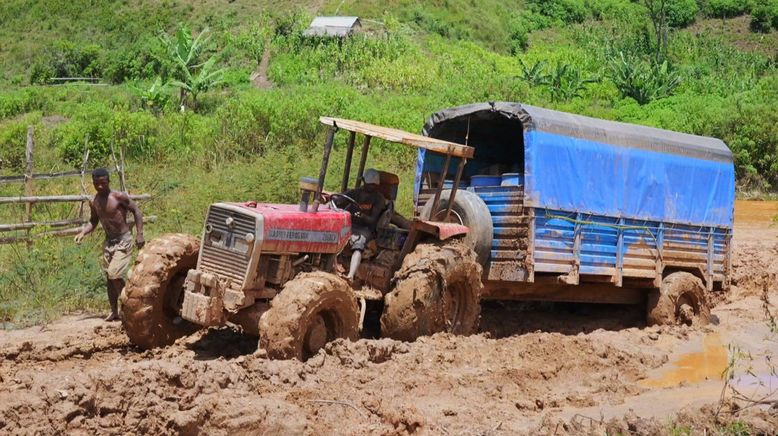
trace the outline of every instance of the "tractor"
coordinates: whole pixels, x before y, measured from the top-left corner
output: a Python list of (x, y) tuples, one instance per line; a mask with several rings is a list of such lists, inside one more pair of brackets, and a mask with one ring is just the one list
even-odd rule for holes
[[(361, 337), (389, 337), (407, 341), (438, 332), (469, 334), (477, 330), (480, 314), (482, 268), (467, 227), (457, 223), (452, 206), (458, 194), (465, 203), (473, 193), (452, 188), (441, 198), (444, 188), (442, 180), (429, 202), (436, 221), (404, 218), (394, 208), (399, 182), (397, 175), (381, 171), (378, 189), (387, 201), (377, 226), (375, 239), (369, 244), (354, 278), (346, 281), (342, 273), (349, 266), (354, 200), (347, 196), (357, 136), (362, 138), (355, 188), (361, 185), (372, 137), (413, 147), (441, 156), (447, 169), (456, 166), (456, 181), (460, 179), (466, 161), (474, 155), (473, 147), (352, 120), (324, 117), (319, 121), (328, 128), (319, 178), (303, 178), (300, 182), (301, 203), (293, 205), (254, 202), (214, 203), (208, 208), (201, 237), (170, 233), (148, 243), (138, 256), (120, 300), (123, 325), (132, 343), (144, 349), (169, 345), (177, 339), (203, 328), (231, 325), (259, 338), (259, 346), (275, 359), (308, 359), (336, 338), (355, 340)], [(336, 133), (348, 132), (345, 164), (340, 193), (327, 194), (323, 189)]]

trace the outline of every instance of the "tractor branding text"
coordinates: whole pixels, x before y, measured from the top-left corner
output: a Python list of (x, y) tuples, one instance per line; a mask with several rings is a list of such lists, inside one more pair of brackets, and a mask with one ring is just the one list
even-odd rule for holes
[(338, 243), (338, 236), (336, 232), (330, 232), (312, 231), (288, 229), (272, 229), (268, 232), (267, 239), (270, 240), (276, 240), (300, 242), (333, 243)]

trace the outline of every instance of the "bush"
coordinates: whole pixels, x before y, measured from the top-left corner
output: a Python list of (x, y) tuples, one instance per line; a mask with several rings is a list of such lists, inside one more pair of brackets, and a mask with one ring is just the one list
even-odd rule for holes
[(516, 17), (512, 19), (510, 25), (509, 46), (512, 54), (516, 54), (527, 49), (529, 45), (529, 33), (547, 28), (552, 25), (552, 19), (535, 11), (529, 10), (522, 10)]
[(685, 27), (693, 23), (699, 11), (699, 7), (696, 0), (672, 0), (667, 3), (666, 17), (667, 15), (667, 22), (670, 27)]
[(766, 33), (770, 32), (771, 28), (778, 29), (778, 0), (773, 0), (759, 5), (754, 8), (752, 12), (752, 19), (750, 25), (751, 31)]
[(82, 106), (69, 122), (61, 125), (54, 130), (51, 143), (56, 146), (63, 160), (74, 166), (80, 166), (83, 159), (85, 141), (87, 137), (90, 151), (90, 160), (97, 162), (105, 162), (110, 155), (112, 146), (117, 156), (122, 145), (126, 148), (128, 156), (132, 157), (153, 159), (156, 155), (157, 120), (153, 115), (145, 112), (131, 112), (115, 108), (110, 108), (103, 104), (90, 104)]
[(559, 22), (567, 24), (583, 22), (589, 15), (589, 10), (586, 6), (583, 0), (529, 0), (529, 5), (532, 10)]
[(680, 83), (682, 78), (672, 69), (666, 61), (660, 64), (626, 57), (621, 52), (619, 57), (612, 60), (610, 67), (610, 77), (623, 97), (630, 97), (636, 100), (639, 104), (643, 105), (653, 100), (660, 99), (671, 95)]
[(707, 15), (716, 18), (729, 18), (745, 14), (750, 11), (751, 5), (750, 0), (708, 0), (707, 5)]
[(104, 78), (113, 83), (120, 83), (130, 80), (140, 80), (152, 78), (157, 75), (168, 78), (174, 68), (159, 39), (155, 37), (149, 36), (128, 46), (122, 46), (113, 50), (103, 52), (102, 60)]
[(0, 170), (12, 170), (16, 173), (24, 170), (27, 129), (27, 124), (23, 122), (16, 122), (3, 127), (0, 131)]

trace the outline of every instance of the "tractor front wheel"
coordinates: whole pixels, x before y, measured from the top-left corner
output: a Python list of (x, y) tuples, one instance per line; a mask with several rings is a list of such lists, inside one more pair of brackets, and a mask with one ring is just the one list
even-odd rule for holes
[(266, 350), (270, 359), (296, 359), (304, 361), (316, 354), (327, 343), (339, 338), (357, 340), (359, 331), (359, 310), (357, 304), (357, 298), (346, 281), (333, 274), (322, 272), (303, 273), (285, 284), (281, 292), (272, 299), (270, 309), (261, 316), (259, 323), (260, 347)]
[(148, 243), (138, 255), (130, 276), (120, 297), (123, 326), (131, 342), (141, 348), (148, 349), (172, 344), (177, 339), (198, 330), (197, 326), (180, 318), (184, 284), (188, 271), (196, 267), (200, 244), (196, 237), (184, 234), (166, 234)]

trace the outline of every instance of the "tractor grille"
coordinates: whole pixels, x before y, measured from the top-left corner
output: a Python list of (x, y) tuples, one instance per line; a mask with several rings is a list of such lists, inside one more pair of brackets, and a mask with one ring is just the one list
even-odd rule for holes
[[(211, 206), (206, 222), (206, 229), (210, 227), (210, 232), (206, 230), (199, 267), (201, 271), (215, 273), (231, 282), (229, 286), (241, 288), (246, 277), (251, 255), (251, 244), (246, 243), (245, 238), (246, 233), (255, 233), (256, 229), (254, 217), (217, 206)], [(231, 227), (226, 224), (228, 217), (234, 219)]]

